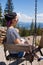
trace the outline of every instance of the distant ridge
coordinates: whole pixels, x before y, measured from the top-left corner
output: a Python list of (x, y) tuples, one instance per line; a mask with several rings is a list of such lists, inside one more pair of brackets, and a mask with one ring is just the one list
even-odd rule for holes
[[(31, 22), (18, 22), (19, 27), (24, 27), (26, 29), (30, 29)], [(40, 28), (43, 28), (43, 23), (37, 23), (37, 28), (40, 24)]]

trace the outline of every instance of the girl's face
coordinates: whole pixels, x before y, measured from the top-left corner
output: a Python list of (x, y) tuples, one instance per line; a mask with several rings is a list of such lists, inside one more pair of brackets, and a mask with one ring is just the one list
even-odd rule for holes
[(18, 21), (18, 18), (17, 15), (15, 19), (12, 19), (12, 23), (14, 27), (16, 25)]

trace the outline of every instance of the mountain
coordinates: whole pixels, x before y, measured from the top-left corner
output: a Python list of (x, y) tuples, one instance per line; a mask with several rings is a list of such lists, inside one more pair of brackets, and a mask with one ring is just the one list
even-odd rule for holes
[(37, 23), (37, 26), (40, 25), (40, 28), (43, 28), (43, 23)]
[[(31, 22), (18, 22), (17, 27), (19, 24), (19, 27), (24, 27), (26, 29), (30, 29)], [(43, 23), (37, 23), (37, 28), (39, 24), (41, 29), (42, 27), (43, 29)]]

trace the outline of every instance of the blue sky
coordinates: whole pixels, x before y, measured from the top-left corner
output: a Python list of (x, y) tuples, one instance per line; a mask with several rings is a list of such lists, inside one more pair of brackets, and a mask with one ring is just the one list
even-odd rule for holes
[[(32, 21), (32, 18), (34, 20), (35, 7), (35, 0), (12, 0), (14, 8), (14, 12), (15, 10), (18, 14), (20, 21), (26, 21), (24, 22)], [(38, 1), (37, 4), (37, 22), (43, 22), (43, 0), (36, 0)], [(0, 0), (1, 6), (2, 4), (2, 8), (4, 11), (5, 7), (5, 6), (7, 2), (7, 0)]]

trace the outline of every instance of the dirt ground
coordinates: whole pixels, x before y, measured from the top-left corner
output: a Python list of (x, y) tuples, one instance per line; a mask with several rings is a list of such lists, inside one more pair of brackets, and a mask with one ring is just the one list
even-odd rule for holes
[[(5, 57), (4, 49), (3, 45), (0, 45), (0, 65), (31, 65), (31, 63), (28, 61), (24, 59), (21, 59), (17, 60), (19, 59), (15, 60), (13, 60), (9, 61), (11, 60), (7, 61)], [(36, 58), (32, 63), (32, 64), (33, 65), (43, 65), (43, 61), (42, 59), (39, 63)], [(37, 54), (40, 56), (39, 51)], [(43, 48), (42, 51), (43, 53)], [(18, 63), (19, 64), (17, 64), (17, 63)]]

